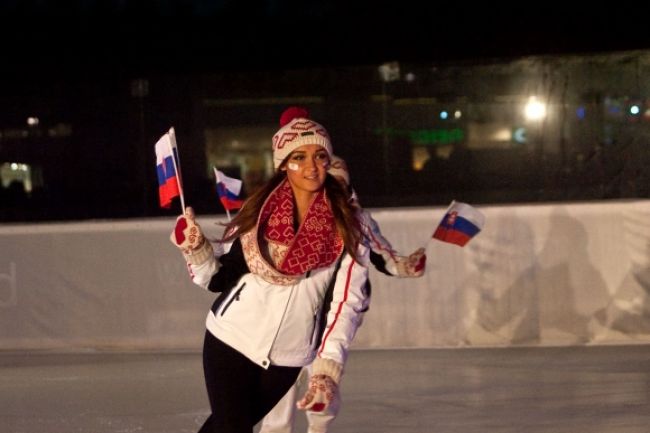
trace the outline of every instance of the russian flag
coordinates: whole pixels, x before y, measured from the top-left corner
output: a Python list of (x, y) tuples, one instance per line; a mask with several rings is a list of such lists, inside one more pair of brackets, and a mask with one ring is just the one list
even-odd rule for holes
[(483, 228), (485, 221), (485, 216), (475, 208), (468, 204), (454, 201), (453, 200), (439, 224), (432, 237), (441, 241), (463, 246)]
[(159, 194), (160, 206), (163, 208), (170, 208), (173, 197), (180, 196), (181, 192), (180, 181), (178, 161), (178, 153), (173, 128), (171, 128), (168, 133), (164, 134), (155, 145), (156, 161), (156, 166), (159, 189)]
[(227, 211), (241, 208), (243, 201), (239, 197), (242, 185), (242, 181), (234, 178), (229, 177), (215, 167), (214, 169), (217, 189), (217, 193), (222, 204)]

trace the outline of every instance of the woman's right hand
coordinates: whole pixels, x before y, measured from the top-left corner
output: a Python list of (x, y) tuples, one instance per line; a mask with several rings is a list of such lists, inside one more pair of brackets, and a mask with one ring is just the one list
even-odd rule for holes
[(179, 248), (185, 254), (192, 254), (194, 250), (201, 248), (205, 242), (205, 238), (199, 225), (195, 221), (195, 215), (193, 210), (191, 207), (187, 207), (184, 215), (181, 215), (177, 218), (175, 227), (170, 236), (171, 242)]

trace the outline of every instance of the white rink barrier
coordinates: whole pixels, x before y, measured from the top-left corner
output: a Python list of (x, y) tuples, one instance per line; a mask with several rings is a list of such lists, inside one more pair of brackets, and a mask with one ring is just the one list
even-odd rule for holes
[[(650, 343), (650, 200), (505, 206), (477, 206), (486, 216), (486, 227), (463, 248), (429, 239), (446, 208), (376, 209), (370, 211), (394, 247), (403, 254), (427, 245), (427, 272), (419, 279), (393, 279), (371, 269), (372, 303), (353, 346), (359, 348), (614, 344)], [(44, 349), (67, 350), (199, 350), (202, 344), (205, 317), (215, 295), (191, 284), (182, 257), (168, 239), (176, 217), (141, 220), (48, 224), (0, 224), (0, 350)], [(222, 230), (216, 223), (226, 216), (197, 216), (208, 236), (217, 236)]]

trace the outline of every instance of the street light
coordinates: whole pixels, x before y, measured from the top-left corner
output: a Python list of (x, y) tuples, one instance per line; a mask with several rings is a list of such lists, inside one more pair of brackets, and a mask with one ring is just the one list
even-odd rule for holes
[(531, 96), (524, 109), (524, 113), (527, 120), (535, 121), (542, 120), (546, 115), (546, 104), (538, 100), (537, 100), (536, 96)]

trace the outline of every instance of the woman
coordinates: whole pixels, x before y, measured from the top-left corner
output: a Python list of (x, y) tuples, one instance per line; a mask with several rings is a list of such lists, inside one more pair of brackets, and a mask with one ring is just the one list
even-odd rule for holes
[(328, 134), (323, 126), (311, 120), (305, 109), (291, 108), (281, 115), (281, 129), (273, 136), (273, 156), (276, 174), (246, 201), (239, 213), (226, 227), (222, 242), (233, 242), (229, 252), (216, 260), (211, 244), (205, 240), (191, 210), (177, 219), (177, 225), (171, 236), (173, 243), (183, 250), (193, 281), (206, 289), (220, 293), (206, 319), (207, 330), (204, 343), (204, 373), (212, 413), (199, 432), (250, 433), (255, 425), (280, 399), (294, 383), (302, 367), (314, 361), (308, 392), (297, 404), (302, 409), (315, 411), (324, 410), (337, 393), (348, 349), (370, 299), (366, 291), (368, 251), (360, 242), (361, 234), (355, 208), (349, 202), (349, 193), (327, 172), (333, 152)]

